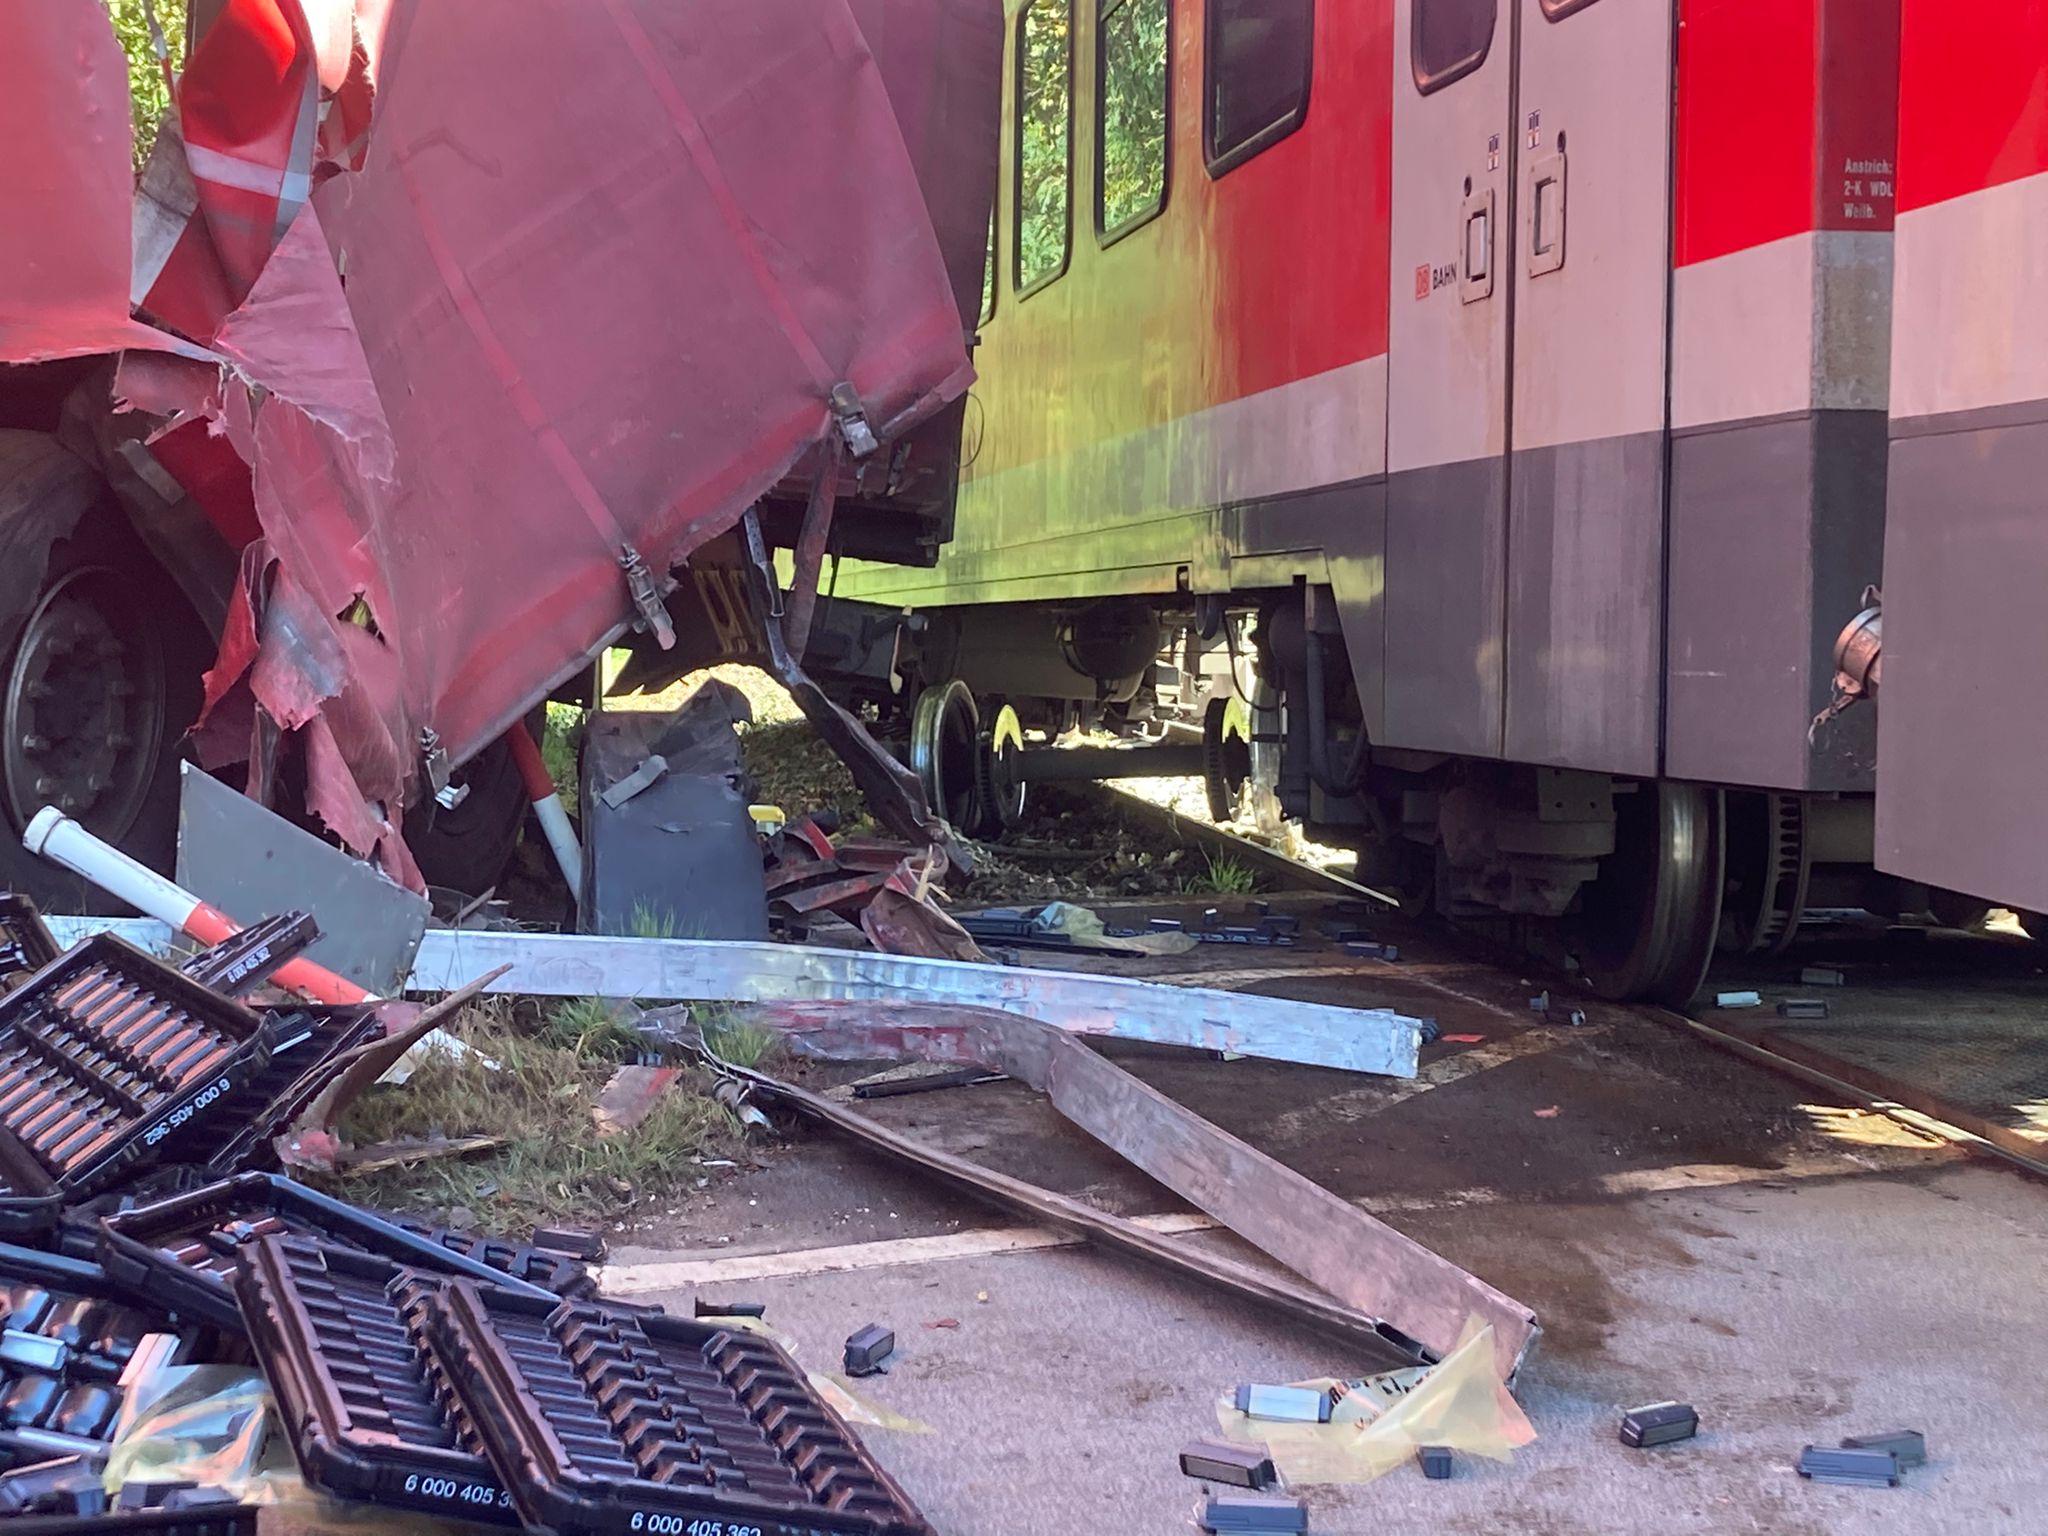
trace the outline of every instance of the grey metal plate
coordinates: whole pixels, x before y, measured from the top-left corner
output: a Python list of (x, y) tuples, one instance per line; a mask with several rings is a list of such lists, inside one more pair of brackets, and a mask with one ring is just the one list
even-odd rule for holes
[(426, 899), (399, 886), (372, 865), (352, 857), (286, 821), (188, 763), (182, 773), (176, 878), (184, 887), (244, 925), (289, 910), (311, 911), (324, 936), (306, 952), (307, 958), (379, 995), (399, 995), (426, 927), (431, 910)]

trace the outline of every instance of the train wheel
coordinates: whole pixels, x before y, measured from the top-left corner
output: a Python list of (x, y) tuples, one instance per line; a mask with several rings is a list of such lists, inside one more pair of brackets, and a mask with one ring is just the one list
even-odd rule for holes
[(980, 750), (979, 718), (971, 690), (963, 681), (956, 679), (926, 690), (919, 696), (913, 712), (910, 765), (921, 781), (931, 808), (954, 827), (965, 829), (977, 823), (977, 781), (976, 760)]
[(1227, 823), (1236, 816), (1239, 800), (1252, 771), (1249, 710), (1235, 698), (1211, 697), (1203, 713), (1203, 760), (1205, 792), (1211, 820)]
[(1588, 981), (1605, 997), (1682, 1006), (1694, 996), (1703, 980), (1719, 929), (1724, 875), (1723, 793), (1718, 789), (1666, 781), (1642, 784), (1632, 793), (1617, 797), (1616, 850), (1603, 860), (1599, 876), (1584, 889), (1578, 923), (1579, 957)]
[(967, 830), (975, 837), (991, 840), (1015, 828), (1022, 821), (1027, 787), (1019, 771), (1019, 755), (1023, 749), (1022, 726), (1015, 709), (1006, 704), (999, 708), (990, 730), (983, 734), (976, 755), (976, 820)]
[(1731, 791), (1725, 795), (1726, 884), (1720, 947), (1732, 953), (1781, 953), (1795, 936), (1806, 901), (1810, 867), (1806, 855), (1804, 798), (1792, 793)]

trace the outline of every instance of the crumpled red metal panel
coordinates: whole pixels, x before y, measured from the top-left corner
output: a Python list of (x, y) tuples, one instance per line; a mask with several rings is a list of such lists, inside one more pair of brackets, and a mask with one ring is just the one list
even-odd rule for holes
[(980, 316), (989, 227), (998, 182), (999, 117), (987, 107), (1000, 99), (1004, 19), (1002, 6), (985, 0), (849, 0), (857, 20), (880, 67), (908, 149), (917, 171), (951, 278), (963, 326), (972, 330)]
[(517, 26), (473, 27), (455, 7), (397, 0), (381, 39), (376, 115), (363, 171), (323, 182), (312, 200), (347, 280), (346, 300), (391, 427), (396, 469), (388, 486), (340, 475), (304, 432), (261, 441), (258, 512), (284, 566), (333, 614), (364, 596), (381, 639), (396, 653), (406, 714), (462, 760), (512, 724), (543, 689), (571, 673), (634, 615), (618, 560), (629, 545), (657, 572), (722, 530), (831, 429), (830, 390), (850, 380), (876, 424), (932, 411), (971, 378), (947, 273), (881, 76), (843, 0), (706, 0), (685, 9), (651, 0), (532, 0)]
[[(122, 293), (217, 349), (221, 386), (201, 392), (189, 377), (134, 378), (137, 393), (177, 394), (251, 465), (263, 580), (244, 580), (241, 645), (210, 680), (207, 757), (220, 760), (225, 730), (261, 759), (279, 727), (304, 735), (314, 810), (356, 850), (410, 865), (393, 829), (417, 788), (421, 736), (430, 729), (456, 764), (484, 746), (630, 624), (637, 610), (621, 562), (644, 567), (658, 582), (837, 431), (831, 392), (850, 383), (873, 426), (905, 430), (963, 392), (971, 379), (957, 298), (902, 122), (930, 123), (903, 88), (945, 52), (915, 29), (965, 0), (889, 0), (897, 100), (845, 0), (532, 0), (488, 27), (462, 7), (409, 0), (345, 0), (225, 0), (196, 47), (134, 214), (134, 272), (110, 244), (128, 181), (120, 57), (94, 0), (53, 0), (27, 34), (46, 83), (24, 100), (68, 128), (47, 161), (82, 179), (48, 202), (72, 247), (70, 289), (51, 285), (41, 244), (24, 288), (41, 333), (74, 352), (169, 338), (116, 320)], [(333, 93), (325, 128), (314, 130), (321, 83)]]
[(132, 321), (129, 315), (131, 162), (132, 144), (126, 64), (98, 0), (26, 0), (7, 6), (0, 45), (0, 361), (24, 362), (170, 344), (170, 339)]
[[(209, 341), (229, 309), (246, 298), (309, 192), (319, 105), (320, 49), (300, 0), (225, 0), (220, 12), (197, 40), (177, 88), (176, 114), (166, 122), (144, 181), (145, 207), (140, 211), (133, 288), (138, 308), (197, 341)], [(314, 0), (325, 34), (333, 34), (335, 21), (329, 0)]]

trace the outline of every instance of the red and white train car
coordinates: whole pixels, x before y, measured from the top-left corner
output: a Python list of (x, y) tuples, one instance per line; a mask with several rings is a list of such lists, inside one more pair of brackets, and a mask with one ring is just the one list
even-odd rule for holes
[[(934, 571), (847, 569), (838, 592), (925, 612), (922, 677), (1021, 705), (1134, 697), (1164, 637), (1252, 615), (1289, 810), (1361, 842), (1368, 876), (1447, 910), (1558, 917), (1592, 980), (1615, 996), (1689, 996), (1714, 945), (1777, 946), (1819, 901), (1967, 917), (1975, 898), (2048, 906), (2047, 808), (2024, 788), (2048, 731), (2028, 692), (2048, 649), (2043, 526), (2026, 499), (2048, 461), (2048, 351), (2024, 278), (2048, 260), (2048, 23), (2041, 0), (1991, 0), (1961, 26), (1927, 0), (1904, 0), (1906, 144), (1899, 143), (1902, 0), (1011, 0), (1002, 183), (956, 535)], [(1891, 686), (1881, 706), (1831, 715), (1837, 635), (1881, 582), (1894, 620)]]
[(1899, 213), (1895, 244), (1890, 480), (1884, 568), (1885, 689), (1880, 696), (1876, 852), (1879, 865), (2035, 912), (2048, 911), (2048, 802), (2041, 793), (2041, 764), (2048, 759), (2048, 712), (2041, 707), (2048, 654), (2048, 5), (2041, 0), (1987, 0), (1962, 15), (1931, 0), (1905, 0), (1901, 45)]

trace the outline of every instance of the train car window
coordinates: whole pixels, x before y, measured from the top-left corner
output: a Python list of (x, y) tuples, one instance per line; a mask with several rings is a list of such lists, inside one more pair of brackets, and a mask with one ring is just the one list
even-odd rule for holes
[(1105, 246), (1162, 212), (1168, 192), (1170, 6), (1167, 0), (1104, 0), (1098, 23), (1098, 110), (1099, 114), (1096, 228)]
[(1313, 40), (1313, 0), (1208, 0), (1205, 60), (1205, 143), (1207, 167), (1212, 176), (1219, 176), (1293, 131), (1304, 119), (1309, 95)]
[(1498, 0), (1412, 0), (1412, 69), (1417, 86), (1424, 95), (1439, 89), (1479, 68), (1487, 56), (1496, 27)]
[(1015, 283), (1020, 296), (1036, 291), (1062, 274), (1068, 266), (1071, 245), (1072, 137), (1072, 0), (1029, 0), (1021, 13), (1017, 61), (1017, 129), (1015, 137)]

